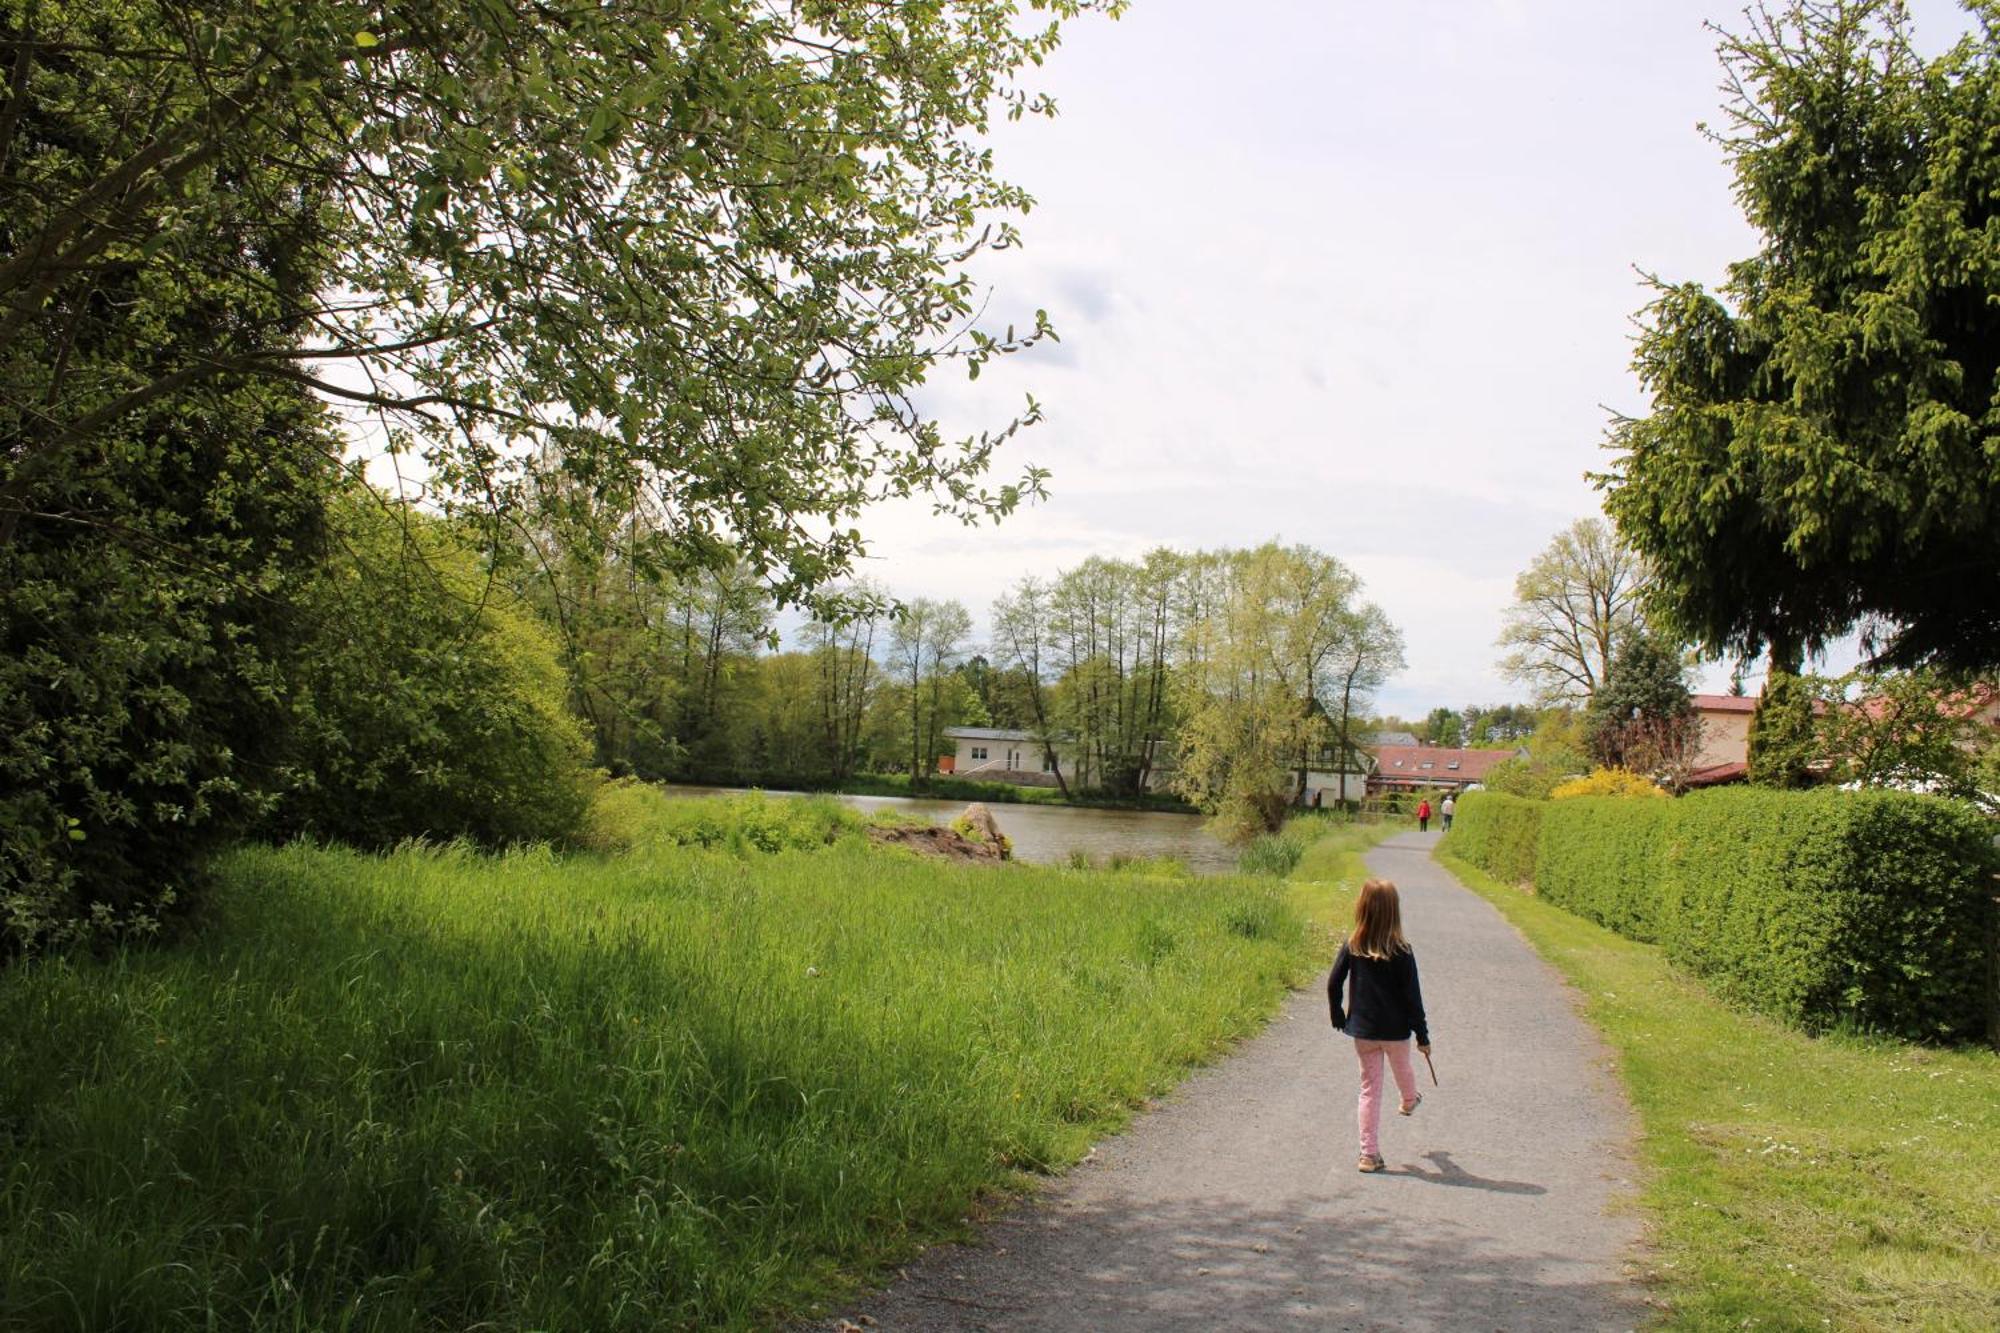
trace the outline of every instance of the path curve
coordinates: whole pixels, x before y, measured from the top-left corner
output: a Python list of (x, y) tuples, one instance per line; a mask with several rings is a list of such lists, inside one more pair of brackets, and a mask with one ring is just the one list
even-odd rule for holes
[(1407, 833), (1368, 854), (1370, 872), (1399, 883), (1407, 932), (1419, 954), (1440, 1082), (1412, 1118), (1383, 1117), (1384, 1175), (1356, 1173), (1353, 1049), (1328, 1026), (1323, 982), (1291, 997), (1269, 1028), (1218, 1065), (1202, 1070), (1037, 1199), (983, 1228), (977, 1244), (933, 1247), (846, 1318), (885, 1330), (1447, 1329), (1628, 1329), (1645, 1313), (1622, 1264), (1641, 1229), (1627, 1196), (1632, 1118), (1600, 1040), (1575, 1012), (1572, 992), (1496, 912), (1430, 858), (1438, 834)]

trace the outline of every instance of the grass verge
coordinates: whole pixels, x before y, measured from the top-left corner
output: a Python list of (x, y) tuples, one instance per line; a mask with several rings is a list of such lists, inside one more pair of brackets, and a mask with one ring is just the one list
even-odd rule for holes
[(1346, 934), (1352, 925), (1352, 902), (1367, 875), (1363, 853), (1403, 828), (1392, 822), (1347, 822), (1324, 816), (1302, 816), (1287, 828), (1298, 829), (1307, 840), (1303, 853), (1287, 879), (1292, 906), (1321, 940), (1332, 940)]
[(635, 1329), (769, 1326), (956, 1225), (983, 1196), (1064, 1164), (1221, 1044), (1261, 1027), (1285, 986), (1316, 961), (1316, 948), (1277, 884), (943, 864), (839, 841), (813, 853), (657, 846), (610, 858), (409, 849), (384, 857), (310, 848), (244, 849), (224, 859), (207, 929), (185, 945), (13, 965), (0, 979), (0, 1328)]
[(1649, 1174), (1642, 1198), (1650, 1220), (1649, 1275), (1670, 1326), (1692, 1328), (1987, 1330), (2000, 1325), (2000, 1054), (1987, 1050), (1943, 1050), (1856, 1036), (1811, 1037), (1730, 1008), (1667, 966), (1658, 947), (1634, 943), (1509, 886), (1445, 854), (1439, 858), (1460, 880), (1489, 900), (1585, 993), (1588, 1016), (1612, 1046), (1643, 1127), (1642, 1150)]

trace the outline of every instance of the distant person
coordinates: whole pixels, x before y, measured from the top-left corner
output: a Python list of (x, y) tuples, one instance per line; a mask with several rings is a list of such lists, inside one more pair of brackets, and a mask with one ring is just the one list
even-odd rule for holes
[(1428, 824), (1432, 814), (1432, 807), (1426, 797), (1420, 802), (1417, 811), (1420, 827), (1420, 832), (1427, 832)]
[[(1354, 929), (1337, 953), (1327, 985), (1332, 1026), (1353, 1039), (1360, 1067), (1360, 1090), (1357, 1108), (1360, 1148), (1358, 1171), (1371, 1174), (1385, 1169), (1378, 1143), (1385, 1055), (1400, 1093), (1399, 1113), (1408, 1117), (1421, 1103), (1412, 1062), (1410, 1040), (1414, 1033), (1417, 1048), (1427, 1056), (1431, 1049), (1414, 954), (1402, 933), (1398, 892), (1391, 881), (1368, 880), (1356, 900)], [(1352, 986), (1343, 1009), (1343, 986)]]
[(1439, 810), (1441, 817), (1441, 827), (1444, 832), (1449, 832), (1451, 828), (1455, 811), (1455, 798), (1449, 794), (1442, 800)]

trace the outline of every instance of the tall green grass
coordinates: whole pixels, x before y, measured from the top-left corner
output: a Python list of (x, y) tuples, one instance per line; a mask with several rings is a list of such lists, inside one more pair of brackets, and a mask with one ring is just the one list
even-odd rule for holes
[(1330, 940), (1346, 935), (1352, 925), (1352, 904), (1368, 872), (1363, 859), (1365, 851), (1402, 830), (1401, 826), (1385, 822), (1361, 823), (1323, 815), (1298, 817), (1286, 829), (1300, 837), (1304, 849), (1288, 876), (1292, 905), (1311, 928)]
[(674, 847), (718, 848), (740, 853), (812, 850), (861, 839), (871, 820), (828, 795), (771, 797), (756, 791), (725, 796), (684, 797), (655, 785), (629, 779), (607, 782), (595, 795), (586, 816), (582, 844), (591, 851), (609, 854)]
[(775, 1321), (956, 1223), (981, 1195), (1067, 1163), (1186, 1066), (1262, 1023), (1284, 986), (1320, 960), (1282, 886), (1029, 868), (951, 867), (840, 843), (827, 850), (747, 858), (671, 846), (610, 859), (411, 850), (380, 858), (324, 849), (242, 850), (221, 862), (211, 921), (190, 943), (90, 960), (40, 959), (0, 975), (0, 1328), (639, 1329), (754, 1326)]

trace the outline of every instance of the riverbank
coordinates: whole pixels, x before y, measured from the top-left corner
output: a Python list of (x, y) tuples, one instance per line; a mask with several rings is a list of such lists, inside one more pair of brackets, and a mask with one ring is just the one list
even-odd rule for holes
[(863, 774), (836, 781), (778, 774), (735, 774), (677, 779), (665, 785), (762, 790), (776, 792), (894, 797), (928, 800), (1073, 807), (1077, 808), (1186, 814), (1200, 814), (1198, 807), (1166, 793), (1149, 793), (1135, 797), (1117, 797), (1098, 792), (1076, 792), (1066, 797), (1059, 788), (1026, 786), (937, 776), (915, 783), (905, 774)]
[(1064, 1165), (1223, 1044), (1261, 1027), (1284, 990), (1324, 960), (1279, 883), (1029, 867), (964, 867), (871, 850), (843, 835), (823, 850), (764, 852), (747, 829), (713, 849), (655, 845), (617, 856), (243, 849), (222, 860), (202, 933), (182, 944), (18, 964), (0, 973), (0, 1091), (0, 1326), (396, 1329), (483, 1324), (600, 1329), (764, 1327), (955, 1229), (988, 1198)]
[(1632, 942), (1500, 882), (1448, 855), (1442, 862), (1495, 906), (1583, 992), (1587, 1015), (1617, 1053), (1620, 1072), (1643, 1123), (1641, 1150), (1649, 1178), (1641, 1198), (1649, 1225), (1648, 1278), (1675, 1327), (1990, 1329), (2000, 1325), (2000, 1208), (1992, 1184), (2000, 1175), (2000, 1053), (1976, 1049), (1937, 1049), (1857, 1036), (1814, 1037), (1725, 1007), (1697, 982), (1673, 973), (1656, 947)]

